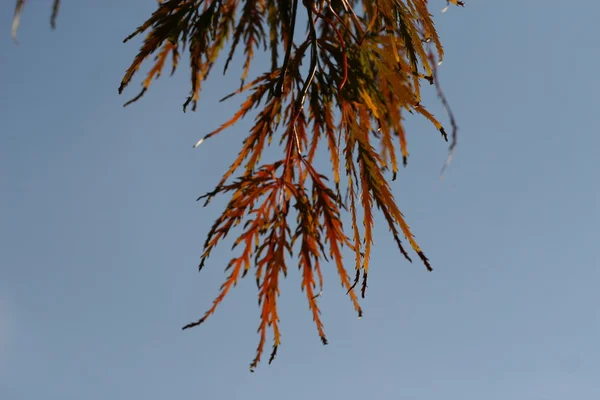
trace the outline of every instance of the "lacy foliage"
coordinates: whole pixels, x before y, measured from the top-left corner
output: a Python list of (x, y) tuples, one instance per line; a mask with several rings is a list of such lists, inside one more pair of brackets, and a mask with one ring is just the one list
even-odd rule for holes
[[(166, 0), (158, 3), (155, 12), (124, 41), (146, 33), (141, 48), (122, 80), (118, 93), (123, 92), (143, 63), (154, 54), (154, 62), (142, 83), (142, 89), (127, 105), (142, 97), (170, 60), (172, 74), (178, 68), (181, 51), (189, 51), (191, 88), (183, 107), (195, 110), (201, 89), (222, 51), (226, 52), (225, 71), (235, 54), (241, 52), (244, 60), (240, 89), (231, 95), (248, 94), (239, 111), (217, 129), (203, 137), (197, 145), (229, 128), (255, 108), (260, 108), (254, 125), (243, 141), (241, 150), (214, 190), (200, 198), (207, 203), (216, 195), (229, 194), (229, 202), (207, 235), (199, 267), (203, 268), (215, 247), (229, 234), (236, 231), (233, 247), (237, 252), (226, 267), (229, 274), (212, 306), (200, 319), (187, 325), (183, 329), (200, 325), (213, 313), (232, 287), (252, 269), (255, 275), (260, 308), (259, 343), (251, 368), (259, 364), (270, 330), (273, 342), (269, 362), (274, 359), (281, 341), (277, 303), (280, 279), (287, 274), (289, 260), (299, 267), (302, 275), (301, 284), (322, 342), (327, 343), (317, 302), (323, 283), (323, 261), (331, 261), (358, 315), (363, 314), (354, 289), (358, 285), (363, 298), (366, 291), (373, 237), (375, 207), (381, 212), (401, 254), (411, 262), (411, 250), (429, 271), (432, 267), (415, 239), (395, 200), (385, 172), (390, 171), (394, 180), (400, 164), (406, 165), (409, 153), (403, 123), (405, 113), (419, 114), (429, 120), (447, 141), (446, 131), (438, 121), (421, 103), (421, 82), (435, 83), (436, 59), (441, 61), (444, 53), (425, 0), (332, 0), (328, 1), (294, 0)], [(271, 58), (270, 69), (246, 84), (255, 53), (266, 50)], [(272, 163), (261, 163), (261, 154), (276, 138), (282, 149), (281, 159)], [(314, 163), (319, 145), (328, 152), (331, 169), (326, 175), (317, 170)], [(354, 279), (348, 275), (342, 251), (345, 245), (354, 253)], [(294, 36), (301, 12), (307, 19), (305, 35)], [(15, 37), (24, 0), (18, 0), (12, 29)], [(343, 227), (341, 215), (349, 212), (351, 225)], [(52, 18), (53, 27), (60, 1), (54, 0)], [(449, 0), (456, 5), (463, 5), (461, 1)], [(306, 59), (309, 68), (300, 68)], [(437, 88), (447, 110), (447, 103)]]

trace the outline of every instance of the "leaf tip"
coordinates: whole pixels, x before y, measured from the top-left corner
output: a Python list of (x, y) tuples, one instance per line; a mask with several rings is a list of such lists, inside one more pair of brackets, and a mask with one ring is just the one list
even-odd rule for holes
[(201, 139), (194, 144), (193, 148), (197, 148), (199, 146), (204, 142), (205, 138), (203, 138)]

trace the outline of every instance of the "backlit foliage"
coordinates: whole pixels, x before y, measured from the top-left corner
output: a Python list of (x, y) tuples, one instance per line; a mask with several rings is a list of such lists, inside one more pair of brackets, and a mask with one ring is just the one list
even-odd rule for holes
[[(436, 81), (435, 68), (443, 56), (443, 49), (435, 29), (427, 0), (166, 0), (158, 3), (155, 12), (124, 41), (145, 33), (141, 49), (126, 72), (119, 88), (121, 94), (144, 62), (154, 62), (142, 83), (142, 90), (125, 105), (140, 99), (169, 62), (173, 73), (177, 69), (182, 52), (188, 51), (192, 88), (182, 108), (195, 110), (203, 84), (220, 56), (225, 52), (227, 70), (237, 52), (242, 54), (241, 88), (231, 95), (246, 94), (246, 99), (230, 119), (201, 139), (196, 146), (229, 128), (253, 110), (259, 108), (254, 125), (242, 142), (241, 150), (214, 190), (200, 198), (207, 204), (215, 195), (229, 195), (229, 202), (208, 232), (199, 267), (203, 268), (214, 249), (228, 235), (234, 235), (233, 249), (237, 252), (225, 267), (229, 274), (212, 306), (200, 319), (187, 325), (183, 329), (200, 325), (213, 313), (233, 286), (252, 269), (256, 279), (260, 310), (259, 343), (251, 369), (259, 363), (270, 333), (273, 341), (269, 362), (274, 359), (281, 341), (277, 303), (281, 279), (286, 276), (289, 266), (299, 266), (301, 283), (321, 341), (327, 343), (317, 301), (323, 285), (322, 269), (326, 260), (337, 270), (341, 283), (358, 315), (363, 314), (354, 287), (364, 298), (372, 253), (375, 208), (381, 212), (401, 254), (410, 262), (412, 251), (430, 271), (430, 262), (417, 243), (393, 196), (389, 179), (394, 180), (400, 164), (406, 165), (409, 153), (403, 119), (406, 113), (419, 114), (428, 119), (447, 141), (446, 130), (421, 102), (421, 82), (435, 84), (445, 109), (450, 111)], [(270, 55), (270, 69), (248, 81), (251, 66), (256, 55), (264, 50)], [(274, 141), (280, 145), (282, 157), (271, 163), (260, 162), (263, 151)], [(331, 169), (325, 172), (316, 169), (315, 160), (319, 148), (328, 153)], [(345, 246), (352, 251), (354, 273), (349, 275), (343, 255)], [(15, 36), (24, 0), (18, 0), (12, 29)], [(351, 225), (343, 227), (341, 213), (348, 213)], [(52, 22), (58, 13), (59, 1), (54, 0)], [(451, 116), (454, 137), (457, 129)], [(464, 5), (458, 0), (449, 0), (456, 5)]]

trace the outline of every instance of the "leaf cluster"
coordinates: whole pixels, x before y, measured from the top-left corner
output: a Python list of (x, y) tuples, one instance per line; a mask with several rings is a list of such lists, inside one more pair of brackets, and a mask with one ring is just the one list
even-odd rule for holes
[[(416, 241), (393, 195), (387, 172), (394, 181), (400, 164), (406, 165), (409, 153), (403, 122), (407, 113), (418, 114), (429, 120), (446, 141), (448, 136), (441, 124), (421, 103), (421, 83), (436, 84), (435, 68), (444, 51), (425, 0), (159, 0), (156, 11), (124, 41), (145, 33), (141, 48), (123, 77), (118, 93), (124, 91), (144, 62), (154, 59), (138, 94), (124, 105), (131, 104), (142, 97), (170, 60), (172, 74), (178, 69), (181, 52), (188, 51), (191, 88), (183, 107), (196, 109), (203, 82), (207, 79), (222, 51), (227, 51), (224, 74), (238, 52), (243, 58), (240, 89), (225, 98), (245, 93), (246, 99), (232, 117), (200, 140), (196, 146), (231, 127), (252, 110), (259, 108), (254, 125), (243, 140), (240, 151), (213, 191), (199, 198), (207, 204), (215, 195), (229, 195), (229, 200), (223, 212), (210, 229), (204, 244), (199, 269), (203, 268), (214, 249), (230, 234), (235, 235), (233, 250), (237, 252), (225, 268), (229, 274), (212, 306), (200, 319), (183, 327), (187, 329), (201, 324), (209, 317), (239, 280), (253, 270), (257, 286), (260, 311), (259, 344), (250, 368), (255, 369), (263, 354), (268, 334), (273, 334), (269, 363), (273, 360), (281, 343), (277, 302), (282, 277), (286, 276), (291, 260), (301, 270), (301, 283), (321, 341), (327, 343), (317, 301), (322, 290), (324, 261), (329, 261), (337, 271), (341, 283), (358, 315), (363, 315), (355, 289), (364, 297), (367, 286), (373, 244), (374, 212), (379, 209), (400, 253), (410, 262), (412, 251), (430, 271), (431, 265)], [(270, 54), (270, 68), (246, 84), (255, 55), (260, 51)], [(261, 163), (262, 152), (273, 143), (275, 138), (282, 150), (281, 158), (271, 163)], [(319, 148), (328, 154), (330, 170), (325, 173), (316, 169), (315, 161)], [(344, 246), (354, 255), (354, 277), (349, 276), (344, 258)], [(303, 35), (296, 36), (301, 16), (307, 26)], [(342, 223), (342, 213), (348, 213), (351, 221), (347, 228)], [(19, 0), (15, 14), (16, 24), (24, 1)], [(58, 11), (59, 0), (54, 1), (54, 11)], [(463, 5), (461, 1), (449, 0), (456, 5)]]

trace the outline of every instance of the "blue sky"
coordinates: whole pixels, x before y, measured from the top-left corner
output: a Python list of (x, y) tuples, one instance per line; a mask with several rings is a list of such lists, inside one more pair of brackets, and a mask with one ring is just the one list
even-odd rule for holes
[[(430, 273), (401, 259), (383, 224), (377, 231), (364, 318), (358, 321), (332, 270), (327, 272), (321, 305), (329, 346), (321, 346), (294, 269), (284, 282), (280, 301), (283, 344), (274, 365), (262, 364), (254, 375), (247, 370), (257, 343), (258, 312), (253, 279), (243, 281), (204, 326), (183, 333), (179, 327), (201, 315), (217, 293), (230, 252), (224, 245), (201, 274), (195, 271), (205, 234), (222, 208), (221, 200), (204, 209), (194, 199), (214, 187), (252, 122), (247, 120), (194, 151), (192, 144), (234, 112), (233, 103), (220, 104), (215, 101), (238, 84), (236, 78), (213, 74), (195, 114), (180, 112), (188, 90), (188, 73), (183, 67), (174, 78), (159, 80), (141, 102), (125, 109), (116, 89), (138, 46), (120, 41), (151, 13), (155, 1), (64, 2), (55, 33), (49, 30), (50, 6), (41, 1), (27, 2), (16, 47), (9, 38), (13, 1), (1, 1), (0, 80), (0, 391), (1, 399), (211, 398), (234, 399), (378, 398), (429, 400), (526, 400), (600, 399), (600, 314), (598, 239), (600, 220), (597, 149), (599, 79), (595, 71), (600, 59), (594, 41), (600, 6), (597, 1), (469, 1), (466, 8), (440, 13), (445, 1), (429, 1), (448, 54), (440, 70), (442, 83), (460, 125), (460, 145), (443, 182), (438, 177), (448, 149), (433, 127), (418, 119), (408, 120), (409, 166), (400, 173), (394, 189), (401, 207), (436, 271)], [(433, 92), (427, 87), (427, 107), (444, 118)], [(137, 93), (139, 78), (126, 93), (131, 97)]]

